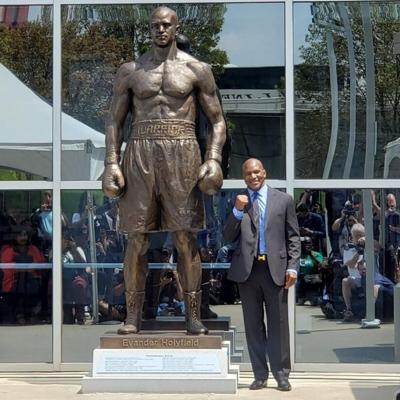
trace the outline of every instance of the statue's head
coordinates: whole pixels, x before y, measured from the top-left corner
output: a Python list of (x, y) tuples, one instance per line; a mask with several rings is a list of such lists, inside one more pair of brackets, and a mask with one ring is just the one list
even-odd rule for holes
[(150, 30), (152, 39), (154, 44), (159, 47), (167, 47), (171, 45), (176, 39), (176, 32), (179, 27), (178, 22), (177, 15), (175, 11), (167, 7), (158, 7), (152, 12), (150, 20)]

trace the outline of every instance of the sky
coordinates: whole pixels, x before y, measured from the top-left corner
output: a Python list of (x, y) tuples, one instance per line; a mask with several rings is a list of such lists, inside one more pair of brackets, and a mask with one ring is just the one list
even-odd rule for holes
[[(220, 37), (219, 47), (227, 51), (231, 64), (239, 66), (283, 66), (285, 57), (284, 26), (284, 3), (252, 3), (242, 4), (238, 4), (228, 4), (223, 27)], [(301, 61), (298, 48), (303, 44), (311, 20), (310, 3), (300, 3), (295, 5), (294, 12), (295, 21), (294, 30), (294, 40), (295, 48), (294, 59), (296, 64)]]
[[(285, 66), (284, 13), (284, 3), (232, 3), (227, 5), (223, 27), (220, 36), (219, 48), (226, 50), (231, 64), (238, 66)], [(294, 28), (294, 37), (295, 51), (294, 56), (295, 64), (300, 63), (299, 48), (303, 43), (311, 20), (310, 3), (294, 3), (294, 10), (295, 21)], [(29, 20), (36, 20), (40, 15), (40, 7), (30, 7)]]

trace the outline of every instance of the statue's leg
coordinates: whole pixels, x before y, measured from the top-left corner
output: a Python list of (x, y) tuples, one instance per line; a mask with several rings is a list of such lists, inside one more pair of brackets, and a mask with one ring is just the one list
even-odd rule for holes
[(201, 292), (201, 264), (196, 241), (196, 234), (191, 232), (178, 231), (173, 233), (173, 239), (178, 253), (177, 268), (184, 295), (186, 323), (187, 334), (208, 334), (208, 329), (201, 323), (200, 318)]
[(125, 334), (138, 333), (140, 330), (145, 292), (146, 279), (148, 271), (147, 258), (147, 252), (149, 245), (149, 241), (148, 234), (138, 234), (129, 234), (127, 246), (124, 261), (124, 272), (125, 292), (127, 315), (124, 326), (118, 330), (118, 334)]

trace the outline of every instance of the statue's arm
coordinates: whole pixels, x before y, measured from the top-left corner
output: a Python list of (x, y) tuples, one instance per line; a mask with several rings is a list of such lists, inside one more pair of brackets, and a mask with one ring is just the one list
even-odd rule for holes
[(130, 102), (129, 93), (129, 89), (127, 85), (127, 77), (132, 68), (132, 63), (123, 64), (118, 71), (114, 82), (112, 102), (106, 121), (105, 131), (106, 137), (106, 152), (105, 165), (114, 164), (119, 164), (121, 145), (122, 147), (123, 135), (122, 128), (129, 109)]
[(199, 63), (197, 72), (198, 82), (198, 100), (211, 126), (207, 139), (207, 148), (205, 156), (205, 160), (215, 160), (221, 163), (222, 159), (222, 149), (226, 139), (226, 126), (220, 102), (217, 95), (217, 89), (211, 69), (206, 63)]
[(120, 153), (123, 140), (123, 125), (130, 108), (130, 97), (129, 88), (127, 82), (127, 78), (133, 67), (132, 63), (122, 65), (117, 73), (114, 85), (111, 106), (106, 121), (105, 131), (106, 135), (106, 147), (105, 168), (102, 179), (102, 188), (104, 193), (111, 198), (121, 195), (125, 186), (125, 180), (119, 164), (120, 160)]

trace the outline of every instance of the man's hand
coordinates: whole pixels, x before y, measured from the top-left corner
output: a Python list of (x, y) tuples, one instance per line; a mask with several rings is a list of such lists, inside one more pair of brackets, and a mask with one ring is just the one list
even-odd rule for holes
[(297, 275), (293, 272), (289, 271), (290, 272), (286, 272), (285, 285), (285, 289), (289, 289), (290, 287), (294, 285), (297, 279)]
[(198, 185), (201, 191), (209, 195), (215, 194), (219, 191), (222, 186), (223, 182), (223, 177), (222, 170), (218, 161), (211, 159), (203, 163), (200, 168), (198, 178)]
[(105, 168), (102, 179), (102, 189), (106, 196), (110, 198), (114, 198), (121, 195), (125, 186), (125, 181), (121, 170), (118, 164), (108, 164)]
[(243, 195), (237, 195), (235, 202), (235, 207), (236, 209), (241, 211), (248, 205), (249, 201), (248, 197), (249, 196), (241, 194)]
[(300, 235), (303, 236), (312, 236), (313, 232), (311, 229), (303, 227), (300, 227)]

